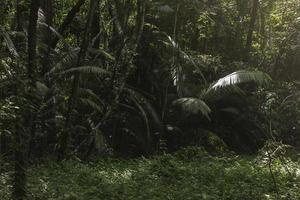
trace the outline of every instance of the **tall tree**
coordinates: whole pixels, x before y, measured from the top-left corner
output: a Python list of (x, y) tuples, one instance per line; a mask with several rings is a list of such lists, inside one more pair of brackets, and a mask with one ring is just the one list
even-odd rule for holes
[[(86, 1), (87, 0), (78, 0), (77, 2), (71, 9), (68, 13), (66, 17), (64, 18), (63, 22), (59, 28), (58, 31), (62, 36), (66, 36), (66, 31), (67, 29), (70, 25), (74, 19), (76, 15), (80, 10), (82, 6), (83, 6)], [(59, 37), (55, 37), (52, 42), (51, 47), (54, 48), (55, 48), (59, 40)]]
[[(15, 165), (14, 182), (14, 186), (12, 196), (14, 200), (22, 200), (26, 198), (26, 157), (24, 153), (26, 152), (26, 145), (22, 139), (23, 126), (26, 126), (25, 131), (29, 130), (32, 138), (34, 135), (34, 130), (35, 123), (34, 125), (33, 115), (30, 108), (28, 112), (21, 113), (23, 119), (26, 119), (24, 123), (20, 125), (20, 122), (17, 122), (16, 129), (15, 138)], [(32, 0), (30, 6), (30, 10), (28, 30), (28, 50), (27, 54), (28, 54), (27, 66), (28, 88), (28, 92), (30, 93), (34, 92), (33, 89), (35, 86), (35, 71), (37, 66), (36, 61), (37, 32), (37, 28), (38, 12), (40, 3), (39, 0)], [(31, 101), (30, 99), (27, 100)]]
[(40, 74), (43, 79), (46, 86), (50, 88), (50, 92), (46, 99), (49, 103), (49, 115), (43, 115), (41, 121), (42, 119), (41, 126), (41, 131), (45, 137), (39, 146), (41, 156), (48, 144), (53, 144), (55, 141), (55, 137), (57, 132), (56, 127), (55, 116), (56, 112), (55, 99), (55, 85), (53, 79), (46, 74), (51, 70), (52, 64), (51, 55), (52, 49), (51, 44), (54, 37), (51, 29), (53, 25), (54, 12), (53, 5), (53, 0), (45, 0), (40, 3), (43, 15), (44, 13), (45, 23), (42, 30), (42, 41), (45, 45), (45, 47), (41, 53), (42, 59), (41, 63), (42, 65), (42, 69)]
[(248, 31), (247, 36), (245, 48), (244, 60), (247, 61), (249, 58), (251, 50), (253, 39), (253, 35), (255, 27), (255, 22), (256, 24), (258, 10), (259, 4), (259, 0), (253, 0), (252, 11), (251, 10), (250, 22)]
[[(51, 62), (50, 57), (51, 48), (52, 34), (51, 28), (53, 20), (53, 0), (43, 0), (41, 4), (41, 8), (45, 17), (46, 29), (45, 33), (44, 34), (44, 43), (45, 43), (47, 47), (45, 52), (43, 56), (43, 67), (41, 75), (44, 76), (50, 69)], [(46, 79), (46, 83), (48, 82)]]
[(28, 54), (27, 73), (30, 82), (30, 86), (34, 86), (35, 84), (35, 72), (37, 64), (36, 56), (37, 36), (37, 22), (38, 18), (39, 2), (40, 4), (39, 0), (33, 0), (31, 1), (30, 10), (29, 20), (28, 31)]
[[(72, 85), (70, 98), (69, 100), (67, 113), (65, 126), (65, 130), (62, 131), (59, 140), (60, 140), (60, 144), (58, 152), (58, 159), (62, 159), (65, 154), (65, 151), (68, 143), (69, 135), (69, 129), (71, 125), (72, 121), (71, 116), (72, 118), (72, 112), (75, 105), (77, 99), (78, 91), (80, 84), (80, 76), (79, 72), (76, 72), (74, 76), (74, 77)], [(85, 58), (86, 58), (88, 47), (90, 43), (91, 37), (91, 32), (95, 11), (95, 7), (96, 7), (99, 0), (90, 0), (90, 4), (88, 12), (87, 20), (85, 30), (82, 41), (80, 50), (77, 57), (76, 66), (74, 67), (78, 67), (82, 65)]]
[(92, 27), (92, 36), (91, 36), (94, 41), (93, 48), (99, 48), (100, 42), (100, 1), (98, 1), (97, 0), (96, 5), (94, 9), (95, 9), (95, 13), (93, 18)]

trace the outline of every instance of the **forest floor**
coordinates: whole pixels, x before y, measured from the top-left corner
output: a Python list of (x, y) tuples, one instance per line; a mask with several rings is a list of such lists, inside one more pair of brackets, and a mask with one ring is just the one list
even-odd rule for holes
[[(211, 156), (199, 148), (187, 148), (176, 153), (159, 156), (149, 159), (143, 158), (126, 160), (116, 159), (103, 159), (95, 161), (85, 162), (78, 160), (67, 161), (59, 163), (49, 161), (41, 165), (29, 168), (28, 177), (28, 199), (44, 200), (48, 199), (57, 200), (159, 200), (199, 200), (203, 199), (218, 200), (260, 200), (279, 199), (300, 200), (300, 163), (296, 160), (287, 159), (283, 162), (278, 159), (274, 159), (270, 164), (267, 158), (259, 156), (254, 157), (233, 155)], [(0, 200), (8, 200), (11, 187), (10, 180), (10, 172), (0, 174)]]

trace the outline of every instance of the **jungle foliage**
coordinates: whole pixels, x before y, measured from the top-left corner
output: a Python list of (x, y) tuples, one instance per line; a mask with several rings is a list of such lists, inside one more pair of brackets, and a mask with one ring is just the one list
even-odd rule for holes
[(124, 158), (142, 156), (148, 157), (173, 152), (188, 146), (201, 146), (213, 155), (222, 152), (232, 152), (246, 154), (254, 154), (267, 147), (274, 146), (272, 156), (287, 146), (296, 147), (300, 144), (300, 95), (299, 91), (300, 59), (300, 2), (296, 0), (113, 0), (1, 0), (0, 5), (0, 162), (4, 165), (14, 163), (11, 198), (21, 200), (28, 196), (26, 168), (48, 159), (60, 162), (75, 158), (85, 161), (95, 157), (119, 157)]

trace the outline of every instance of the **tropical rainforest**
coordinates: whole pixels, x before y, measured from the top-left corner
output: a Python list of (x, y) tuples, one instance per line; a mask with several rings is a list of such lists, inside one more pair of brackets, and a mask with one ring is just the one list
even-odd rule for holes
[(0, 200), (7, 200), (168, 200), (300, 200), (300, 0), (0, 0)]

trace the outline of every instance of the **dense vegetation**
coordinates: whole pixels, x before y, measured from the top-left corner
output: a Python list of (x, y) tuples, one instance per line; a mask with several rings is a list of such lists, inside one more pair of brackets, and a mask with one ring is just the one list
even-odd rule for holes
[[(248, 200), (258, 199), (262, 200), (291, 199), (295, 200), (300, 198), (299, 189), (300, 185), (299, 174), (299, 163), (290, 160), (286, 163), (287, 171), (278, 159), (272, 161), (272, 169), (276, 178), (276, 184), (270, 175), (267, 165), (267, 160), (263, 160), (237, 156), (215, 157), (211, 157), (200, 148), (189, 148), (177, 152), (173, 155), (168, 154), (149, 159), (124, 160), (106, 159), (86, 163), (76, 160), (59, 163), (47, 162), (41, 166), (31, 168), (28, 174), (29, 178), (28, 183), (28, 195), (29, 199), (43, 199), (92, 200), (105, 199), (109, 200), (124, 199), (134, 200), (138, 199), (154, 200), (169, 199), (180, 200), (184, 199), (195, 200), (203, 199), (212, 200), (220, 199), (237, 200), (243, 199)], [(0, 178), (0, 193), (8, 194), (11, 187), (10, 182), (7, 181), (9, 174), (3, 174)], [(8, 199), (8, 196), (4, 196), (4, 200)]]
[(300, 143), (300, 83), (298, 79), (300, 62), (300, 0), (104, 0), (1, 0), (0, 7), (0, 199), (165, 199), (300, 199), (297, 147)]

